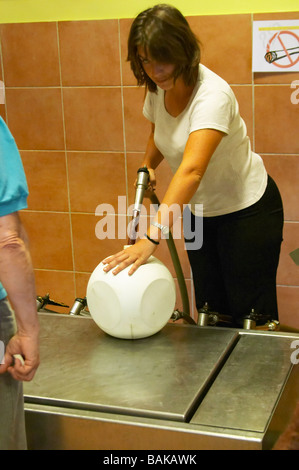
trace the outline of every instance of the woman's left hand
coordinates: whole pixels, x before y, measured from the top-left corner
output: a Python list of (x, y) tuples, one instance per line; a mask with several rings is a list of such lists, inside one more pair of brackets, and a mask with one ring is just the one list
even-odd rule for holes
[(103, 260), (102, 263), (105, 264), (104, 271), (109, 272), (112, 268), (116, 268), (111, 272), (115, 275), (117, 274), (127, 267), (132, 265), (131, 269), (129, 270), (128, 274), (131, 275), (143, 264), (145, 264), (149, 257), (153, 254), (157, 247), (158, 246), (146, 239), (141, 239), (133, 245), (128, 247), (114, 255), (108, 257)]

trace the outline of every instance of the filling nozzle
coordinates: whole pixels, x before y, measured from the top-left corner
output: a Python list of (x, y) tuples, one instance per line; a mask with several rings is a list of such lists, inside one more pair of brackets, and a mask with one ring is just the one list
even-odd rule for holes
[(149, 172), (146, 166), (138, 169), (137, 176), (136, 189), (134, 205), (133, 212), (133, 218), (131, 223), (131, 227), (130, 234), (128, 241), (128, 245), (134, 244), (136, 240), (136, 234), (138, 226), (139, 221), (139, 217), (144, 196), (144, 194), (148, 186), (149, 176)]
[(136, 189), (134, 207), (134, 211), (139, 211), (140, 213), (142, 202), (143, 202), (144, 194), (148, 186), (149, 174), (147, 167), (143, 167), (138, 170), (137, 175)]

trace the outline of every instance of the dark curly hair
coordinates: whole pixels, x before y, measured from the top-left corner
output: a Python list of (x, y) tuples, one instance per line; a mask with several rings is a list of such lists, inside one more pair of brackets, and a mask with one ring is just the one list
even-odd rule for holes
[(155, 92), (157, 90), (157, 86), (149, 77), (144, 70), (138, 54), (138, 46), (142, 46), (146, 55), (158, 62), (173, 64), (175, 65), (174, 76), (174, 81), (181, 75), (186, 86), (195, 85), (197, 79), (198, 69), (198, 65), (200, 62), (200, 49), (199, 42), (182, 13), (173, 6), (165, 4), (159, 4), (140, 13), (133, 22), (130, 31), (128, 41), (128, 55), (127, 59), (131, 64), (131, 68), (137, 80), (139, 86), (146, 84), (147, 90)]

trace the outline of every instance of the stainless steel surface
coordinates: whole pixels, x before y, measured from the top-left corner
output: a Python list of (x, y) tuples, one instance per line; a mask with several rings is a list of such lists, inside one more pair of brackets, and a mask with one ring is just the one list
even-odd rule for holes
[(178, 423), (171, 421), (111, 414), (93, 411), (79, 410), (34, 404), (26, 404), (27, 439), (30, 449), (43, 450), (93, 450), (97, 449), (110, 450), (126, 450), (130, 449), (137, 450), (176, 450), (223, 449), (227, 450), (234, 449), (260, 450), (263, 445), (263, 435), (251, 432), (241, 432), (198, 426), (183, 422)]
[(286, 425), (298, 399), (299, 381), (299, 365), (293, 365), (290, 359), (292, 342), (299, 339), (299, 335), (294, 334), (169, 324), (154, 336), (139, 340), (120, 340), (104, 334), (90, 318), (74, 316), (49, 314), (39, 314), (41, 326), (41, 365), (33, 381), (24, 385), (26, 419), (29, 448), (36, 449), (240, 449), (256, 449), (271, 448)]
[(81, 317), (68, 317), (60, 315), (40, 317), (42, 330), (41, 353), (41, 364), (34, 380), (25, 384), (25, 399), (41, 403), (91, 410), (99, 410), (125, 414), (163, 418), (179, 421), (185, 421), (195, 406), (198, 398), (215, 374), (237, 338), (236, 332), (232, 331), (189, 329), (183, 326), (179, 328), (173, 324), (168, 324), (162, 331), (151, 337), (138, 340), (120, 340), (107, 335), (98, 328), (92, 319)]
[(191, 421), (191, 423), (233, 429), (255, 431), (260, 433), (264, 432), (292, 368), (292, 364), (290, 360), (290, 342), (289, 338), (276, 337), (263, 335), (261, 342), (261, 335), (249, 335), (243, 334), (226, 362), (225, 367), (221, 370), (208, 394), (204, 399)]

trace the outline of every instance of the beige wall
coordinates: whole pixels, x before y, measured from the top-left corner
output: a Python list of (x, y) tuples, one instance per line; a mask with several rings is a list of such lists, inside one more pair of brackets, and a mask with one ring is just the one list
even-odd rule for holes
[[(101, 259), (121, 248), (125, 240), (98, 240), (95, 235), (95, 227), (100, 218), (94, 214), (99, 203), (110, 203), (117, 209), (117, 195), (126, 195), (131, 205), (134, 195), (133, 182), (142, 159), (149, 128), (141, 113), (144, 90), (137, 88), (126, 60), (126, 41), (131, 19), (61, 22), (0, 25), (1, 41), (1, 58), (0, 79), (5, 82), (6, 100), (5, 105), (0, 105), (0, 112), (9, 125), (21, 152), (30, 190), (29, 209), (21, 213), (29, 234), (39, 296), (49, 292), (51, 297), (71, 305), (76, 297), (84, 297), (89, 275)], [(285, 213), (284, 239), (277, 281), (280, 316), (281, 322), (299, 328), (299, 269), (288, 255), (299, 246), (299, 216), (298, 193), (299, 145), (298, 131), (299, 104), (291, 104), (292, 82), (299, 79), (299, 73), (251, 74), (251, 35), (253, 19), (299, 19), (299, 13), (253, 15), (195, 16), (188, 19), (203, 44), (202, 62), (229, 82), (237, 96), (254, 150), (262, 155), (269, 172), (277, 182), (283, 197)], [(177, 244), (193, 308), (193, 293), (190, 270), (182, 240)], [(161, 200), (170, 176), (164, 163), (158, 173), (158, 196)], [(161, 244), (156, 255), (167, 264), (174, 274), (166, 245)], [(182, 308), (178, 296), (178, 308)]]

